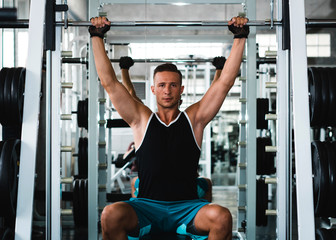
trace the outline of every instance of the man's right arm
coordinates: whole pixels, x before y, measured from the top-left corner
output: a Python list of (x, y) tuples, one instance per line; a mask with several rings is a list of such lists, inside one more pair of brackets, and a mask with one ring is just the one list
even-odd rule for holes
[[(138, 124), (142, 121), (148, 119), (150, 114), (150, 110), (142, 104), (134, 100), (134, 99), (129, 93), (126, 89), (118, 80), (116, 76), (113, 68), (106, 54), (104, 43), (102, 38), (98, 36), (92, 36), (92, 47), (95, 61), (96, 69), (102, 85), (107, 92), (114, 106), (122, 118), (132, 127)], [(101, 28), (110, 23), (106, 18), (99, 18), (101, 17), (90, 20), (96, 28)]]

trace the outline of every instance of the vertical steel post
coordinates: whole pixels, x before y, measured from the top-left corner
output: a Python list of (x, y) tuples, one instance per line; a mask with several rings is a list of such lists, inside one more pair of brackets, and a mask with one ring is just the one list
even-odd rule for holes
[(306, 40), (305, 15), (305, 11), (304, 0), (289, 0), (290, 34), (291, 51), (290, 52), (291, 68), (290, 68), (293, 92), (293, 122), (294, 130), (295, 152), (296, 180), (297, 202), (298, 226), (298, 234), (300, 240), (306, 240), (315, 239), (314, 214), (313, 197), (311, 152), (309, 112), (309, 105), (307, 67)]
[[(256, 235), (256, 166), (256, 84), (256, 27), (250, 26), (250, 32), (249, 37), (247, 40), (247, 109), (247, 116), (248, 118), (246, 131), (247, 137), (247, 167), (246, 171), (247, 175), (247, 188), (246, 192), (247, 200), (247, 239), (255, 239)], [(247, 17), (250, 19), (255, 19), (256, 15), (256, 0), (247, 0), (246, 9), (247, 7)]]
[[(290, 124), (291, 120), (290, 95), (289, 57), (289, 50), (282, 50), (283, 46), (283, 37), (282, 26), (277, 26), (276, 28), (278, 48), (277, 51), (277, 65), (276, 69), (277, 89), (276, 111), (277, 117), (276, 131), (277, 141), (276, 170), (277, 168), (277, 239), (291, 239), (290, 230), (291, 215), (290, 208), (290, 201), (291, 191), (289, 182), (291, 177), (290, 175), (291, 151), (290, 143), (291, 129)], [(278, 16), (282, 16), (282, 8), (281, 1), (278, 0)]]
[(26, 77), (24, 101), (22, 131), (20, 161), (20, 174), (18, 188), (17, 211), (15, 233), (15, 240), (24, 240), (31, 239), (33, 205), (36, 157), (38, 125), (38, 121), (40, 102), (41, 79), (42, 59), (43, 41), (45, 9), (45, 0), (35, 0), (31, 1), (29, 21), (30, 21), (29, 28), (28, 51), (26, 69)]
[[(90, 40), (89, 53), (89, 103), (88, 109), (89, 107), (88, 116), (89, 116), (88, 123), (88, 222), (88, 238), (93, 240), (98, 239), (98, 223), (99, 219), (98, 212), (98, 83), (99, 85), (98, 78), (96, 71), (92, 49), (91, 41)], [(93, 0), (89, 0), (89, 16), (98, 16), (98, 2)]]

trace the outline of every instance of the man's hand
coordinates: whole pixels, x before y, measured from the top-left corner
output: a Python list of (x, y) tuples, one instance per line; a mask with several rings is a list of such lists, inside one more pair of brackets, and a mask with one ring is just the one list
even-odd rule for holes
[(132, 58), (128, 56), (125, 56), (121, 57), (119, 61), (119, 65), (121, 69), (127, 69), (127, 70), (132, 66), (134, 65), (134, 62)]
[(89, 32), (91, 37), (99, 37), (103, 39), (106, 32), (109, 31), (110, 27), (110, 21), (105, 17), (94, 17), (96, 18), (91, 18), (90, 20), (92, 24), (92, 26), (90, 26), (88, 30)]
[(234, 34), (234, 38), (247, 38), (249, 34), (249, 26), (245, 25), (248, 21), (248, 19), (243, 17), (241, 17), (237, 16), (239, 17), (234, 17), (228, 22), (229, 26), (228, 27), (230, 31)]
[(217, 56), (219, 57), (215, 57), (212, 62), (213, 66), (217, 69), (215, 70), (222, 70), (226, 61), (226, 58), (222, 56)]

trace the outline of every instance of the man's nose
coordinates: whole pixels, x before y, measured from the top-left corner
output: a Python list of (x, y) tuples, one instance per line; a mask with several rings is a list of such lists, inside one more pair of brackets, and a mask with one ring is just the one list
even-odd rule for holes
[(164, 92), (168, 94), (171, 92), (170, 87), (171, 86), (167, 86), (164, 88)]

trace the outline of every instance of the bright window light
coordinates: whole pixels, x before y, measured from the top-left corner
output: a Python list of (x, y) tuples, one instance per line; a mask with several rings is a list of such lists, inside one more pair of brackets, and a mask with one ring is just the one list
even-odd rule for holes
[(19, 31), (17, 37), (18, 35), (18, 48), (17, 55), (18, 57), (17, 62), (17, 66), (20, 67), (25, 67), (26, 65), (27, 56), (28, 50), (28, 31)]
[(2, 61), (3, 67), (14, 67), (14, 31), (12, 30), (6, 30), (4, 31), (3, 32), (3, 47), (2, 45), (3, 51), (3, 57)]
[(129, 45), (130, 49), (130, 55), (135, 59), (153, 59), (184, 58), (188, 58), (192, 55), (195, 58), (212, 58), (216, 56), (223, 56), (223, 48), (227, 45), (220, 43), (133, 43)]
[(274, 34), (257, 34), (256, 37), (256, 41), (258, 44), (259, 48), (259, 52), (258, 52), (260, 57), (265, 57), (265, 52), (268, 51), (276, 51), (277, 49), (276, 35)]
[(331, 55), (331, 51), (330, 42), (331, 42), (330, 38), (330, 34), (326, 33), (322, 33), (324, 34), (307, 34), (306, 38), (307, 48), (307, 57), (330, 57)]

